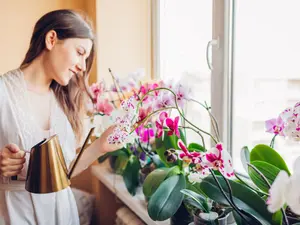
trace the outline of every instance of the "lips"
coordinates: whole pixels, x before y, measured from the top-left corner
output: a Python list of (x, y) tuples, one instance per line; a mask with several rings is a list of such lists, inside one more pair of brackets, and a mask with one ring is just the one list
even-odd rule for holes
[(75, 71), (71, 70), (70, 70), (73, 74), (73, 75), (77, 76), (77, 73)]

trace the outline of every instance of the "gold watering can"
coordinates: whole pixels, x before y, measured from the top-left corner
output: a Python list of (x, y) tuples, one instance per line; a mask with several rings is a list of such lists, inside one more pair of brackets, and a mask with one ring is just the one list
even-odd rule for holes
[(94, 129), (93, 127), (89, 132), (89, 133), (86, 139), (69, 171), (68, 171), (57, 135), (54, 135), (44, 140), (37, 144), (31, 149), (26, 181), (25, 187), (28, 192), (35, 193), (39, 194), (46, 193), (56, 192), (64, 189), (70, 185), (70, 179), (77, 164), (83, 152)]

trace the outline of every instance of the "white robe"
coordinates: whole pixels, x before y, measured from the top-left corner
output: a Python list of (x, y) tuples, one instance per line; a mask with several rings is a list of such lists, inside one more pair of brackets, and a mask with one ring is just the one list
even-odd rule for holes
[[(58, 192), (46, 194), (34, 194), (30, 193), (25, 190), (25, 181), (14, 181), (8, 178), (0, 177), (0, 224), (11, 225), (79, 225), (79, 219), (76, 202), (70, 187)], [(0, 149), (9, 143), (13, 143), (17, 145), (22, 149), (28, 150), (45, 137), (45, 133), (36, 123), (30, 111), (30, 101), (26, 94), (26, 85), (22, 71), (19, 68), (8, 72), (0, 77)], [(51, 113), (51, 128), (50, 133), (58, 135), (66, 163), (68, 167), (75, 156), (75, 137), (69, 121), (56, 101)], [(26, 178), (27, 167), (29, 160), (29, 154), (26, 154), (26, 164), (19, 178)]]

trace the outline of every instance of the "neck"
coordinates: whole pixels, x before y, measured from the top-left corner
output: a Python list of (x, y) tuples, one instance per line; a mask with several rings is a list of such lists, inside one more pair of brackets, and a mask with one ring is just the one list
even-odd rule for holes
[(37, 93), (42, 94), (46, 93), (50, 91), (50, 85), (52, 81), (52, 79), (46, 72), (45, 67), (43, 64), (42, 57), (38, 57), (31, 63), (27, 66), (25, 68), (21, 68), (24, 74), (24, 78), (28, 89)]

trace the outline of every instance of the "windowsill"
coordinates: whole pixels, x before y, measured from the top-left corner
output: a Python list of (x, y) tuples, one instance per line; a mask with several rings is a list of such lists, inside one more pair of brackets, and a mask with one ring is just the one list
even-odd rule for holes
[(92, 166), (91, 169), (92, 174), (98, 178), (108, 189), (112, 192), (126, 205), (142, 220), (149, 225), (165, 225), (170, 224), (170, 220), (162, 221), (153, 221), (149, 216), (147, 212), (147, 207), (141, 187), (139, 188), (135, 196), (131, 196), (128, 192), (123, 181), (123, 178), (119, 175), (113, 173), (110, 168), (107, 159), (104, 163)]

